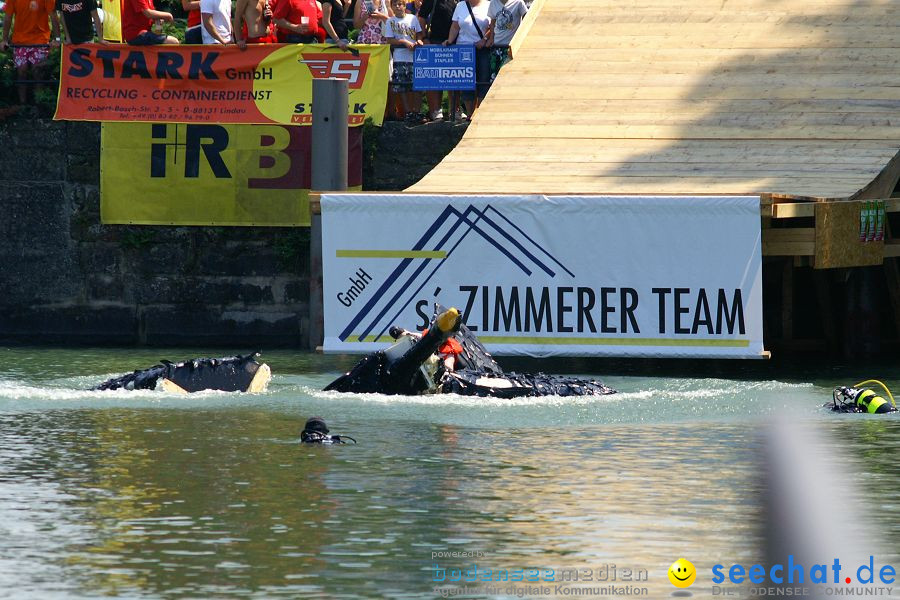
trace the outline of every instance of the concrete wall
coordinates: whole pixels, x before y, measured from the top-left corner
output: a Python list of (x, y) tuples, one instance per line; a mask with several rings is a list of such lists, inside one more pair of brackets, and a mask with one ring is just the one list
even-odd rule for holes
[[(238, 345), (246, 349), (281, 346), (307, 347), (309, 304), (309, 230), (304, 228), (102, 226), (99, 222), (99, 124), (57, 122), (20, 115), (0, 123), (0, 313), (0, 340), (101, 344), (184, 345)], [(427, 139), (414, 145), (431, 151), (409, 153), (409, 143), (402, 147), (404, 156), (416, 156), (415, 169), (389, 159), (399, 150), (371, 143), (371, 152), (389, 166), (369, 170), (373, 188), (403, 189), (446, 154)], [(425, 138), (439, 136), (438, 128), (458, 139), (464, 128), (449, 125), (408, 130)]]

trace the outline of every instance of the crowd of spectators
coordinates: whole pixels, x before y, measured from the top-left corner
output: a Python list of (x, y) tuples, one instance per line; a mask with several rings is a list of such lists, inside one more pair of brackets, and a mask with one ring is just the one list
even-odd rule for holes
[[(391, 78), (386, 118), (418, 123), (444, 119), (443, 92), (426, 92), (427, 113), (421, 114), (422, 96), (413, 91), (413, 58), (415, 46), (430, 44), (445, 45), (462, 44), (473, 45), (476, 50), (476, 91), (462, 94), (465, 112), (457, 109), (458, 100), (453, 93), (449, 95), (448, 110), (460, 120), (469, 120), (500, 68), (510, 59), (509, 43), (528, 9), (524, 0), (233, 0), (204, 0), (180, 0), (187, 16), (184, 44), (235, 44), (243, 50), (249, 44), (284, 43), (329, 43), (346, 50), (350, 44), (390, 44), (392, 57)], [(79, 44), (96, 40), (104, 44), (103, 25), (96, 0), (7, 0), (4, 9), (5, 14), (0, 52), (13, 46), (13, 59), (19, 81), (39, 80), (46, 75), (40, 72), (50, 49), (60, 43)], [(122, 38), (130, 45), (178, 44), (179, 40), (163, 31), (163, 24), (175, 22), (173, 13), (155, 8), (154, 0), (124, 0), (121, 21)], [(20, 100), (25, 103), (27, 86), (19, 85)]]

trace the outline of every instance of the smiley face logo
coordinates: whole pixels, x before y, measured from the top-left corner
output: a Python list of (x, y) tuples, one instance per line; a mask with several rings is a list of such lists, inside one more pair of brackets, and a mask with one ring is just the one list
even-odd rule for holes
[(668, 570), (667, 574), (670, 581), (675, 587), (682, 588), (688, 587), (694, 583), (697, 573), (693, 564), (684, 558), (680, 558), (672, 564)]

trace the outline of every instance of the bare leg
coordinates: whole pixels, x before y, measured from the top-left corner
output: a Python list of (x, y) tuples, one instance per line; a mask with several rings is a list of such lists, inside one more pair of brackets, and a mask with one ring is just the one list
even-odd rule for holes
[(442, 108), (441, 104), (442, 100), (442, 92), (438, 91), (427, 91), (426, 94), (427, 101), (430, 115), (432, 115), (437, 111)]
[(415, 104), (416, 94), (412, 92), (405, 92), (402, 94), (404, 113), (406, 114), (415, 113), (419, 113), (418, 106)]
[(397, 119), (397, 93), (389, 89), (388, 94), (388, 99), (386, 107), (386, 116), (385, 114), (387, 120), (393, 120)]
[(476, 107), (477, 98), (473, 98), (468, 100), (464, 100), (463, 102), (467, 116), (470, 121), (472, 117)]

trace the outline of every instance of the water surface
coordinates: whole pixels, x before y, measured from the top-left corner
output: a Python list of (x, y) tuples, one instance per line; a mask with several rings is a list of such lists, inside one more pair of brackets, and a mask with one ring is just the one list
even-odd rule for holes
[[(448, 395), (410, 398), (328, 393), (318, 391), (354, 359), (285, 352), (264, 355), (276, 374), (267, 393), (256, 395), (205, 392), (187, 397), (156, 392), (89, 392), (84, 389), (110, 375), (206, 352), (145, 350), (0, 348), (0, 597), (80, 597), (433, 598), (435, 579), (460, 569), (590, 569), (611, 579), (613, 564), (621, 586), (623, 569), (646, 569), (649, 579), (639, 584), (652, 598), (668, 597), (672, 590), (664, 572), (679, 555), (690, 558), (705, 578), (713, 564), (760, 561), (761, 432), (770, 414), (792, 409), (830, 434), (836, 454), (861, 457), (864, 466), (856, 475), (861, 491), (878, 507), (876, 518), (891, 547), (900, 549), (900, 482), (893, 458), (900, 452), (900, 419), (835, 416), (820, 408), (833, 385), (853, 383), (855, 369), (835, 367), (769, 369), (759, 364), (710, 377), (686, 362), (683, 376), (643, 373), (640, 363), (598, 375), (622, 393), (601, 398), (477, 399)], [(306, 417), (322, 415), (334, 431), (358, 438), (357, 446), (311, 447), (296, 443)], [(878, 373), (890, 382), (900, 380), (900, 370), (884, 367)], [(591, 363), (556, 364), (556, 369), (592, 369)], [(481, 553), (477, 558), (438, 556), (449, 551)]]

